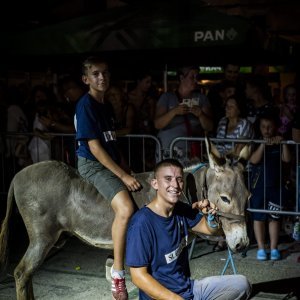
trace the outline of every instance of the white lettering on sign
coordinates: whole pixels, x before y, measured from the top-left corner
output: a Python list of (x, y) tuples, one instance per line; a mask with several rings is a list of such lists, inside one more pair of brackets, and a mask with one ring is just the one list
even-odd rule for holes
[(200, 41), (204, 42), (215, 41), (224, 41), (226, 37), (227, 38), (231, 40), (234, 40), (237, 35), (237, 32), (232, 28), (227, 31), (227, 32), (223, 29), (210, 30), (202, 31), (195, 31), (194, 34), (194, 42), (198, 42)]

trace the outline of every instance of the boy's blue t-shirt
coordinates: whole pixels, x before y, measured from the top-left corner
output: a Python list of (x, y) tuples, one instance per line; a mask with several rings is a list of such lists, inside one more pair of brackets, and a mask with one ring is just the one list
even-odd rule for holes
[[(142, 267), (147, 266), (148, 272), (165, 287), (186, 299), (193, 299), (193, 282), (190, 278), (190, 273), (188, 255), (188, 229), (195, 226), (199, 222), (202, 217), (197, 210), (194, 210), (188, 205), (179, 201), (176, 205), (172, 216), (166, 218), (158, 215), (148, 208), (144, 207), (134, 214), (128, 227), (126, 249), (126, 264), (131, 267)], [(144, 292), (140, 290), (140, 299), (150, 299)]]
[(78, 143), (77, 155), (95, 161), (97, 160), (91, 152), (88, 143), (88, 139), (99, 139), (102, 146), (105, 149), (115, 162), (119, 163), (120, 159), (119, 152), (117, 148), (114, 117), (112, 107), (106, 103), (99, 103), (87, 92), (79, 101), (76, 106), (74, 121), (76, 130), (76, 139)]

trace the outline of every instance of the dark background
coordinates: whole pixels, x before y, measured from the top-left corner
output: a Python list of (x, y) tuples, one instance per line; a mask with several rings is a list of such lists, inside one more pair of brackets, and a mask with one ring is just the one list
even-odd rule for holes
[[(250, 27), (246, 43), (238, 46), (224, 46), (171, 49), (144, 49), (100, 52), (120, 73), (130, 75), (137, 66), (149, 67), (159, 70), (163, 70), (166, 64), (170, 67), (186, 63), (190, 63), (210, 66), (223, 64), (229, 61), (235, 61), (243, 65), (267, 64), (272, 65), (285, 65), (287, 69), (294, 71), (299, 69), (300, 20), (300, 6), (299, 1), (285, 0), (270, 1), (266, 0), (242, 0), (238, 1), (224, 0), (199, 1), (196, 5), (205, 8), (209, 7), (231, 16), (244, 18), (249, 22)], [(27, 54), (22, 56), (22, 44), (13, 47), (20, 47), (17, 55), (12, 53), (14, 49), (10, 49), (10, 43), (4, 38), (8, 35), (20, 34), (33, 30), (65, 22), (79, 17), (108, 12), (118, 7), (134, 8), (139, 7), (145, 8), (145, 15), (147, 15), (147, 8), (152, 5), (163, 4), (167, 7), (177, 5), (182, 12), (192, 10), (196, 0), (179, 1), (175, 0), (145, 1), (127, 0), (123, 1), (119, 0), (31, 0), (25, 1), (13, 0), (6, 3), (7, 9), (1, 9), (0, 16), (0, 32), (1, 42), (6, 46), (1, 48), (0, 59), (0, 70), (5, 78), (7, 70), (44, 71), (48, 68), (58, 73), (71, 72), (75, 71), (81, 60), (86, 56), (95, 53), (77, 53), (46, 55)]]

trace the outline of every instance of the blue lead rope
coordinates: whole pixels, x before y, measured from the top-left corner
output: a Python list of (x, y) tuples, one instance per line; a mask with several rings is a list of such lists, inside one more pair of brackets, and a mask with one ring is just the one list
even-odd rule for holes
[(192, 175), (193, 174), (197, 172), (197, 171), (208, 164), (205, 163), (199, 163), (199, 164), (195, 166), (195, 168), (191, 170)]
[(216, 219), (215, 215), (211, 214), (208, 214), (207, 217), (207, 223), (210, 228), (214, 228), (213, 229), (218, 227), (219, 225)]

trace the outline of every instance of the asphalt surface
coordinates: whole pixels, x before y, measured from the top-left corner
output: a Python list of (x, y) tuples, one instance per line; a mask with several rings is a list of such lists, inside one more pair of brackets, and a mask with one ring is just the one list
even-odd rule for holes
[[(33, 280), (35, 299), (40, 300), (102, 300), (111, 299), (110, 284), (106, 279), (106, 272), (105, 263), (107, 258), (112, 252), (108, 250), (99, 249), (86, 245), (76, 238), (71, 236), (62, 248), (54, 250), (35, 274)], [(300, 299), (300, 244), (285, 236), (281, 238), (280, 249), (283, 255), (283, 259), (279, 261), (269, 261), (261, 262), (256, 260), (256, 245), (251, 245), (244, 258), (241, 254), (233, 254), (234, 263), (238, 273), (246, 275), (253, 286), (253, 291), (251, 299)], [(198, 278), (206, 276), (219, 275), (223, 270), (228, 254), (227, 250), (219, 252), (213, 252), (213, 242), (200, 239), (197, 240), (190, 263), (193, 278)], [(15, 285), (12, 275), (13, 270), (25, 250), (26, 240), (19, 239), (13, 241), (11, 247), (10, 263), (7, 273), (0, 279), (0, 300), (16, 300)], [(134, 300), (138, 299), (138, 289), (129, 281), (131, 276), (127, 275), (127, 285), (129, 293), (129, 299)], [(230, 263), (225, 274), (233, 274)]]

